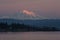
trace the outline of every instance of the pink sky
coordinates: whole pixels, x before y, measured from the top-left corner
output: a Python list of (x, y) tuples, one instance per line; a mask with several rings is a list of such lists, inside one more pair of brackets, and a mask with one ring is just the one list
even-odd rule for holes
[(50, 18), (56, 18), (60, 19), (60, 0), (0, 0), (0, 16), (14, 16), (14, 18), (16, 13), (19, 9), (20, 11), (24, 10), (24, 9), (33, 11), (35, 14), (45, 17)]

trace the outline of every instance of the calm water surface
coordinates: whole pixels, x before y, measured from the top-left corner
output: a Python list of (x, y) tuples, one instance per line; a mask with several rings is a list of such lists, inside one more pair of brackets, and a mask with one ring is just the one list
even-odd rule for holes
[(10, 32), (6, 33), (0, 33), (0, 40), (60, 40), (60, 32), (19, 32), (11, 33), (13, 32)]

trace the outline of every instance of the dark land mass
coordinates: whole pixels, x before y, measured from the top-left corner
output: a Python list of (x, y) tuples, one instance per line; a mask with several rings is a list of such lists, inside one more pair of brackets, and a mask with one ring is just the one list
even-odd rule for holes
[(42, 31), (60, 31), (60, 20), (46, 20), (48, 19), (42, 20), (21, 20), (9, 19), (0, 19), (0, 32), (29, 32)]
[(31, 32), (38, 31), (60, 31), (60, 30), (59, 30), (55, 27), (50, 27), (46, 26), (40, 27), (36, 27), (27, 25), (16, 23), (18, 24), (14, 23), (13, 23), (9, 25), (6, 23), (0, 23), (0, 32), (28, 32), (33, 31)]

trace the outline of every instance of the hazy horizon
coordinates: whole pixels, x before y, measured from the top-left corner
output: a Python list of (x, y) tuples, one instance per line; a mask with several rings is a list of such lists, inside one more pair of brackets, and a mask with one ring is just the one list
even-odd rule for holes
[[(0, 18), (9, 18), (22, 19), (60, 19), (60, 0), (0, 0)], [(24, 13), (23, 14), (23, 12), (24, 12)]]

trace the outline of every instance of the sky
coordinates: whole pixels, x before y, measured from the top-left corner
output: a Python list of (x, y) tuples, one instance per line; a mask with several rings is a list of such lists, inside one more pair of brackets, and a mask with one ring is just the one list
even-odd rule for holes
[[(33, 12), (35, 16), (36, 14), (37, 16), (38, 14), (39, 18), (43, 18), (54, 19), (60, 19), (60, 0), (0, 0), (0, 18), (15, 18), (22, 19), (20, 18), (24, 19), (25, 17), (20, 16), (23, 15), (20, 13), (24, 11), (22, 10), (25, 10)], [(37, 19), (38, 17), (36, 16)], [(27, 13), (26, 15), (28, 15)], [(29, 18), (28, 16), (27, 18)]]

